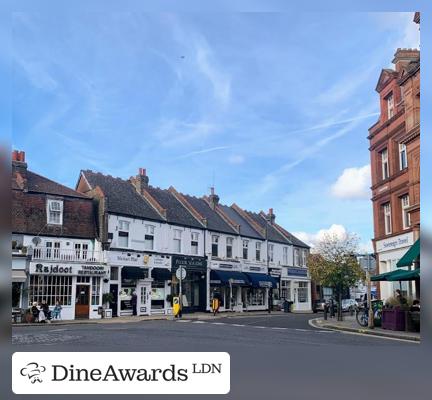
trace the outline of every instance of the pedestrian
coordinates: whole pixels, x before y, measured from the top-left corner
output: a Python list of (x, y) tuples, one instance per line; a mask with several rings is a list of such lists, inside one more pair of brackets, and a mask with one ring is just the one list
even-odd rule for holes
[(135, 317), (137, 314), (137, 296), (136, 291), (133, 291), (131, 298), (131, 302), (133, 314)]
[(212, 308), (214, 315), (214, 316), (219, 312), (220, 304), (219, 295), (218, 293), (214, 293), (212, 303)]
[(59, 301), (57, 301), (54, 308), (52, 312), (52, 317), (53, 319), (57, 319), (61, 320), (61, 314), (62, 306), (61, 306)]
[(49, 324), (51, 321), (51, 312), (49, 308), (49, 306), (46, 301), (47, 300), (43, 300), (42, 303), (41, 307), (43, 312), (45, 315), (46, 320)]
[(402, 294), (400, 289), (396, 289), (395, 292), (395, 297), (401, 306), (402, 305), (406, 305), (407, 304), (407, 300)]

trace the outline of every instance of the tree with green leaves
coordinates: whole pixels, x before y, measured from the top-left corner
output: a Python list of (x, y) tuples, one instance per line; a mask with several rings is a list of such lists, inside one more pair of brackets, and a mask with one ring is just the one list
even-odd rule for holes
[(365, 275), (357, 260), (356, 255), (358, 252), (358, 237), (353, 234), (347, 234), (340, 236), (333, 234), (325, 234), (313, 249), (313, 252), (309, 255), (308, 264), (309, 270), (312, 280), (323, 286), (333, 288), (338, 299), (338, 320), (342, 320), (341, 302), (343, 291), (355, 285), (360, 280), (364, 279)]

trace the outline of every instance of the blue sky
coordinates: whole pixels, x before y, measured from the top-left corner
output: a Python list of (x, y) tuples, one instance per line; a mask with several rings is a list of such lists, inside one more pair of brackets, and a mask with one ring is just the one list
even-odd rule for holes
[(75, 186), (80, 169), (90, 169), (125, 178), (136, 174), (139, 167), (147, 168), (151, 184), (165, 188), (172, 185), (182, 192), (198, 195), (207, 194), (213, 182), (223, 204), (235, 202), (245, 208), (256, 211), (274, 208), (278, 223), (312, 243), (322, 230), (357, 232), (365, 248), (373, 234), (371, 203), (369, 199), (369, 159), (367, 130), (377, 119), (378, 97), (374, 89), (381, 69), (389, 67), (396, 47), (418, 47), (419, 29), (412, 21), (413, 13), (224, 13), (164, 14), (126, 13), (90, 13), (72, 17), (43, 14), (15, 14), (13, 25), (13, 148), (25, 150), (30, 169), (69, 186)]

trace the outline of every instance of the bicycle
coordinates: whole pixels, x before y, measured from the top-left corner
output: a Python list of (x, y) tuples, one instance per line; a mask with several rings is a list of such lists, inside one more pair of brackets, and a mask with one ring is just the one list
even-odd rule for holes
[[(356, 308), (356, 319), (359, 325), (363, 327), (367, 327), (369, 324), (369, 308), (366, 306), (364, 306), (360, 309)], [(374, 301), (373, 300), (372, 305), (374, 320), (381, 320), (382, 308), (382, 302), (380, 301)]]

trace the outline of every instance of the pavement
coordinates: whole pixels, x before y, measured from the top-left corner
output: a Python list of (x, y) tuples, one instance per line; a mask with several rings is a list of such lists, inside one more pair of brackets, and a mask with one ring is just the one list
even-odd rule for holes
[(420, 342), (421, 336), (419, 332), (393, 331), (383, 329), (379, 327), (374, 327), (373, 329), (365, 327), (361, 327), (358, 323), (355, 316), (345, 315), (344, 314), (343, 321), (339, 321), (335, 318), (329, 318), (325, 321), (323, 317), (310, 320), (310, 325), (316, 328), (321, 329), (339, 330), (340, 331), (355, 333), (365, 335), (370, 335), (385, 338)]

